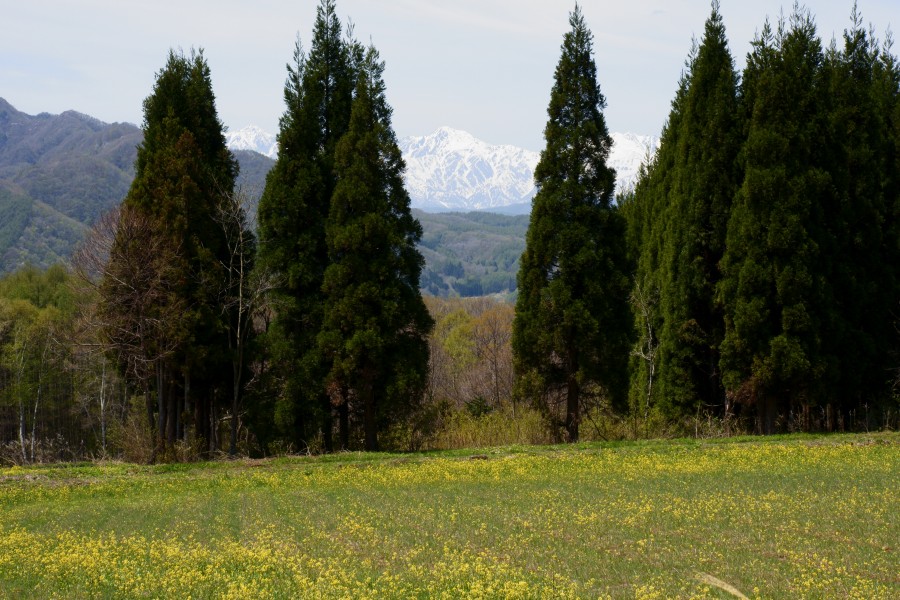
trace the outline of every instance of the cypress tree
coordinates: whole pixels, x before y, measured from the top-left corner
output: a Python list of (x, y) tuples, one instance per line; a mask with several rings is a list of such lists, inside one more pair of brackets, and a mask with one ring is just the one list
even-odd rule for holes
[[(630, 297), (635, 324), (636, 338), (630, 361), (629, 407), (634, 416), (642, 416), (646, 426), (652, 412), (658, 408), (660, 396), (658, 383), (659, 359), (659, 333), (663, 324), (659, 301), (661, 284), (660, 265), (668, 215), (667, 202), (673, 182), (672, 177), (684, 100), (687, 93), (688, 77), (683, 73), (667, 121), (662, 131), (659, 150), (641, 168), (638, 181), (632, 194), (623, 199), (622, 212), (628, 222), (628, 245), (635, 271), (632, 291)], [(695, 45), (686, 64), (689, 68), (697, 49)]]
[(842, 52), (832, 47), (827, 62), (830, 139), (829, 171), (833, 178), (836, 195), (826, 213), (830, 235), (826, 242), (828, 276), (834, 287), (835, 301), (824, 336), (833, 360), (833, 382), (822, 399), (836, 416), (825, 426), (836, 427), (841, 419), (848, 419), (851, 411), (886, 397), (885, 374), (891, 367), (891, 350), (896, 347), (895, 337), (888, 326), (897, 307), (897, 232), (891, 219), (890, 179), (896, 179), (892, 158), (891, 127), (892, 99), (897, 93), (896, 74), (891, 75), (890, 54), (880, 52), (877, 43), (863, 26), (862, 18), (854, 6), (851, 29), (844, 31)]
[(615, 172), (606, 164), (611, 142), (602, 112), (606, 102), (598, 86), (592, 51), (593, 41), (578, 5), (570, 15), (571, 31), (565, 35), (548, 109), (549, 119), (544, 132), (546, 144), (535, 172), (536, 192), (518, 279), (519, 292), (513, 329), (513, 351), (520, 392), (540, 400), (545, 408), (560, 402), (564, 408), (562, 423), (570, 442), (578, 439), (582, 405), (591, 395), (602, 393), (620, 407), (624, 399), (630, 327), (628, 308), (627, 254), (624, 219), (612, 203)]
[(736, 160), (740, 144), (737, 114), (737, 77), (729, 50), (718, 2), (713, 2), (712, 13), (706, 22), (702, 41), (689, 60), (683, 96), (678, 103), (679, 114), (669, 119), (679, 128), (674, 136), (665, 138), (666, 154), (673, 153), (666, 175), (669, 181), (657, 206), (661, 218), (655, 226), (661, 230), (658, 282), (660, 294), (659, 307), (662, 317), (659, 329), (659, 391), (665, 410), (671, 417), (693, 411), (697, 406), (722, 407), (724, 395), (718, 368), (720, 343), (724, 335), (723, 317), (715, 299), (715, 289), (720, 279), (719, 264), (724, 252), (726, 229), (732, 201), (737, 185)]
[(411, 215), (409, 197), (403, 186), (404, 163), (391, 124), (391, 109), (387, 103), (382, 75), (384, 67), (376, 50), (370, 46), (359, 74), (348, 131), (339, 141), (335, 155), (336, 184), (326, 228), (326, 238), (330, 263), (325, 271), (323, 287), (325, 308), (319, 347), (330, 366), (326, 386), (339, 409), (342, 446), (347, 447), (350, 412), (356, 407), (361, 412), (366, 450), (378, 450), (378, 429), (390, 421), (391, 412), (404, 411), (422, 395), (428, 358), (427, 335), (433, 324), (419, 292), (419, 278), (425, 260), (415, 247), (422, 234), (421, 226)]
[(284, 90), (286, 109), (280, 121), (278, 159), (267, 177), (266, 186), (260, 201), (258, 216), (260, 243), (259, 260), (281, 278), (275, 322), (275, 353), (286, 388), (276, 407), (276, 419), (297, 447), (306, 447), (317, 430), (322, 431), (326, 450), (331, 450), (331, 407), (323, 385), (326, 367), (316, 341), (322, 326), (324, 297), (321, 289), (328, 261), (325, 228), (336, 183), (334, 172), (334, 153), (338, 141), (348, 128), (355, 80), (354, 45), (343, 38), (334, 0), (320, 0), (309, 55), (305, 54), (298, 39)]
[[(122, 217), (145, 223), (142, 242), (124, 238), (136, 229), (130, 224), (120, 225), (114, 260), (141, 260), (146, 269), (156, 269), (154, 277), (147, 277), (126, 265), (110, 265), (109, 272), (138, 274), (140, 280), (129, 282), (107, 280), (101, 287), (109, 321), (109, 338), (140, 337), (141, 333), (116, 331), (123, 322), (141, 328), (154, 321), (158, 323), (148, 354), (157, 356), (153, 386), (158, 401), (157, 416), (159, 441), (169, 445), (186, 434), (182, 413), (193, 419), (197, 435), (207, 441), (210, 450), (215, 450), (215, 398), (226, 396), (230, 390), (221, 388), (220, 371), (229, 364), (228, 343), (225, 333), (228, 316), (221, 304), (222, 264), (229, 261), (226, 234), (216, 216), (219, 208), (232, 192), (239, 166), (225, 143), (222, 124), (217, 115), (209, 68), (200, 50), (188, 57), (171, 51), (165, 67), (158, 73), (153, 92), (144, 102), (144, 141), (138, 149), (135, 178), (123, 204)], [(155, 303), (143, 317), (148, 321), (134, 321), (129, 314), (116, 314), (131, 308), (111, 296), (128, 292), (127, 287), (155, 285), (144, 293), (153, 295)], [(140, 255), (152, 248), (161, 251), (164, 257)]]
[(719, 287), (725, 311), (725, 336), (722, 346), (721, 367), (726, 388), (732, 400), (755, 404), (762, 433), (773, 433), (778, 419), (798, 410), (821, 390), (828, 367), (820, 335), (828, 313), (831, 293), (822, 269), (821, 241), (825, 235), (823, 209), (831, 192), (831, 180), (824, 167), (826, 148), (822, 76), (823, 53), (810, 15), (797, 9), (790, 19), (790, 30), (782, 20), (774, 36), (768, 23), (755, 42), (742, 83), (749, 121), (742, 157), (744, 176), (729, 220), (725, 253), (722, 262), (723, 277)]

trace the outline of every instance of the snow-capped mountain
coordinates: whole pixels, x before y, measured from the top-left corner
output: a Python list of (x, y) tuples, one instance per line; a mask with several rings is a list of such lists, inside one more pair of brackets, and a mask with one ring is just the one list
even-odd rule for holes
[(614, 132), (610, 134), (613, 141), (613, 145), (608, 159), (607, 164), (616, 170), (616, 194), (632, 189), (636, 183), (640, 166), (654, 156), (659, 148), (660, 142), (659, 137), (638, 135), (630, 133), (620, 133)]
[[(463, 131), (444, 127), (427, 136), (402, 138), (399, 143), (407, 164), (406, 183), (414, 207), (435, 211), (495, 210), (509, 208), (517, 212), (529, 212), (531, 200), (536, 192), (532, 175), (539, 159), (539, 153), (508, 145), (497, 146), (488, 144)], [(634, 186), (641, 163), (658, 150), (659, 138), (626, 133), (612, 133), (613, 145), (608, 162), (617, 171), (616, 190), (621, 192)]]
[[(539, 153), (508, 145), (491, 145), (464, 131), (443, 127), (429, 135), (402, 138), (398, 141), (407, 166), (405, 177), (413, 207), (433, 212), (481, 210), (518, 213), (529, 213), (531, 200), (536, 192), (532, 175), (539, 159)], [(659, 138), (625, 133), (611, 133), (613, 145), (608, 162), (617, 172), (616, 191), (626, 190), (634, 186), (640, 164), (655, 153), (659, 145)], [(225, 133), (230, 149), (253, 150), (274, 159), (277, 154), (276, 137), (252, 125), (233, 133)]]
[(442, 127), (429, 136), (403, 138), (398, 142), (407, 165), (406, 185), (414, 207), (432, 211), (463, 210), (486, 210), (529, 202), (535, 193), (533, 174), (539, 154), (509, 145), (497, 146), (490, 145), (463, 131)]
[(277, 156), (278, 149), (275, 135), (269, 133), (255, 126), (251, 125), (234, 132), (226, 132), (225, 134), (227, 145), (231, 150), (249, 150), (257, 152), (273, 159)]

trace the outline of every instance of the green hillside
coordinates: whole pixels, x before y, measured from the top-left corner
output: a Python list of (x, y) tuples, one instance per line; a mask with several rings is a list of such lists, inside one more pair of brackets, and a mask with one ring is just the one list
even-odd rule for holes
[(0, 181), (0, 273), (7, 273), (28, 264), (39, 266), (47, 266), (54, 263), (65, 261), (78, 241), (82, 239), (87, 229), (86, 225), (68, 217), (45, 203), (38, 201)]
[(424, 231), (419, 248), (426, 260), (426, 267), (423, 272), (421, 286), (427, 293), (438, 296), (475, 296), (495, 294), (509, 294), (515, 291), (519, 259), (525, 247), (525, 236), (530, 218), (526, 215), (510, 216), (482, 212), (429, 214), (415, 209), (414, 214), (421, 223)]
[[(133, 179), (136, 150), (142, 139), (142, 130), (131, 124), (107, 124), (71, 110), (60, 115), (26, 115), (0, 97), (0, 275), (27, 263), (42, 267), (67, 259), (86, 230), (99, 216), (113, 207), (125, 196)], [(524, 248), (529, 216), (510, 216), (480, 212), (431, 214), (416, 210), (415, 214), (425, 230), (420, 247), (426, 262), (421, 285), (426, 293), (438, 296), (510, 295), (515, 292), (519, 258)], [(248, 195), (252, 214), (265, 185), (266, 176), (274, 161), (255, 152), (234, 151), (241, 168), (238, 185)]]

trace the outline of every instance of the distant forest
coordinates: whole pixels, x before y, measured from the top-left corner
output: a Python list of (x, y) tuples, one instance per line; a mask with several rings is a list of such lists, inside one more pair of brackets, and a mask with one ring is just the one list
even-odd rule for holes
[[(28, 118), (0, 100), (0, 249), (6, 274), (0, 280), (0, 461), (28, 462), (110, 454), (134, 460), (183, 460), (215, 455), (447, 447), (464, 431), (502, 431), (493, 441), (542, 441), (897, 428), (900, 415), (900, 69), (889, 38), (881, 42), (854, 8), (842, 39), (824, 46), (806, 9), (763, 24), (740, 71), (731, 56), (718, 2), (689, 53), (656, 156), (643, 167), (636, 188), (615, 198), (614, 173), (606, 163), (611, 145), (590, 31), (578, 7), (572, 12), (554, 78), (531, 216), (511, 217), (482, 213), (430, 215), (410, 210), (379, 52), (348, 37), (333, 0), (321, 0), (309, 46), (298, 43), (288, 68), (277, 161), (227, 151), (204, 52), (171, 53), (144, 105), (144, 129), (103, 125), (78, 113)], [(45, 135), (62, 122), (75, 134)], [(47, 266), (71, 255), (70, 267)]]

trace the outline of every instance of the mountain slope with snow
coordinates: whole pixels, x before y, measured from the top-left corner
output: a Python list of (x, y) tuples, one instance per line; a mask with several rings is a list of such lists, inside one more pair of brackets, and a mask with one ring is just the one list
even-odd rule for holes
[(399, 143), (407, 165), (406, 185), (414, 207), (435, 211), (460, 210), (485, 210), (528, 202), (534, 194), (533, 172), (539, 157), (536, 153), (512, 146), (492, 146), (463, 131), (444, 127), (427, 136), (402, 138)]
[[(398, 141), (407, 166), (405, 178), (413, 207), (432, 212), (480, 210), (518, 214), (529, 212), (531, 201), (536, 191), (532, 175), (540, 157), (539, 153), (509, 145), (491, 145), (464, 131), (443, 127), (429, 135), (402, 138)], [(659, 148), (658, 138), (627, 133), (612, 133), (613, 144), (608, 163), (617, 171), (616, 192), (631, 188), (635, 183), (640, 165)], [(275, 136), (253, 126), (225, 134), (229, 147), (234, 150), (251, 150), (272, 158), (278, 156)]]
[(659, 137), (638, 135), (630, 133), (620, 133), (614, 132), (610, 134), (613, 141), (613, 145), (608, 159), (607, 164), (616, 170), (616, 194), (632, 189), (637, 181), (640, 166), (654, 156), (659, 147), (660, 141)]
[[(533, 179), (533, 173), (540, 157), (539, 153), (508, 145), (490, 145), (465, 132), (444, 127), (428, 136), (402, 138), (400, 146), (407, 164), (406, 183), (414, 207), (432, 211), (501, 210), (505, 208), (518, 208), (518, 212), (527, 212), (536, 190)], [(631, 188), (635, 183), (640, 165), (657, 150), (659, 143), (657, 138), (632, 134), (612, 133), (613, 145), (608, 162), (617, 171), (616, 190), (621, 191)]]
[(277, 156), (278, 149), (275, 135), (269, 133), (255, 126), (251, 125), (235, 132), (229, 131), (225, 133), (226, 143), (231, 150), (246, 150), (253, 151), (273, 159)]

